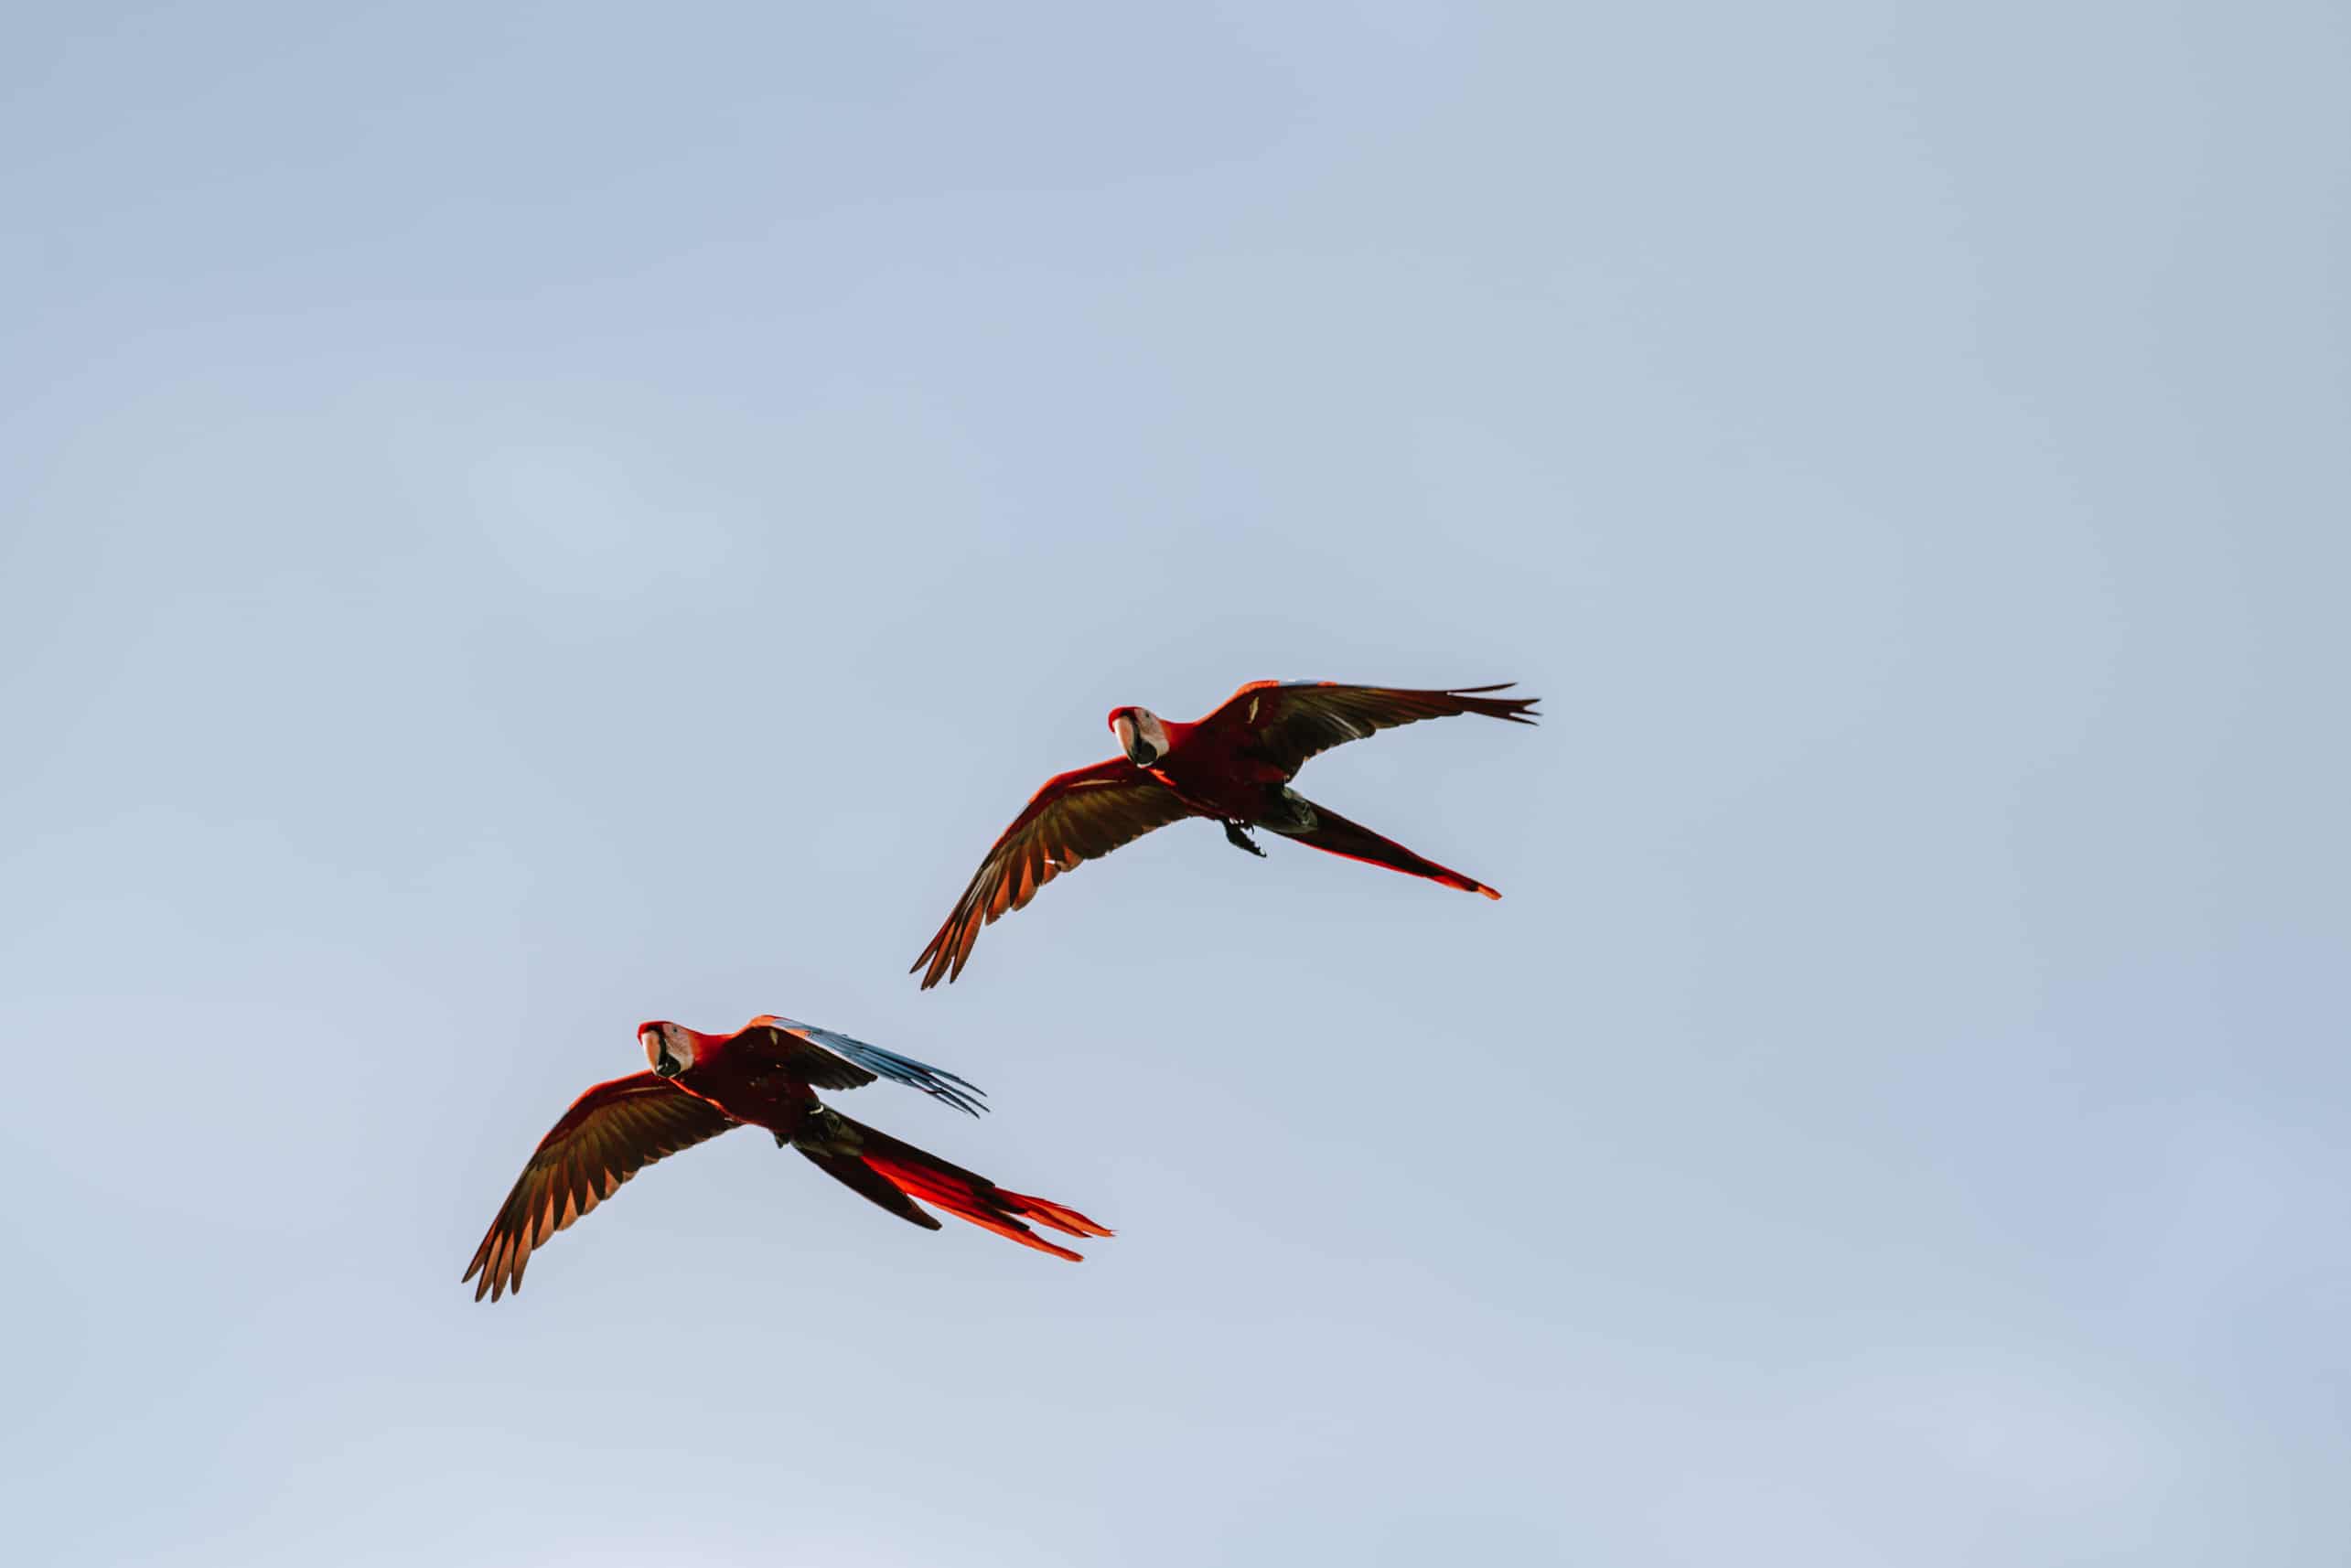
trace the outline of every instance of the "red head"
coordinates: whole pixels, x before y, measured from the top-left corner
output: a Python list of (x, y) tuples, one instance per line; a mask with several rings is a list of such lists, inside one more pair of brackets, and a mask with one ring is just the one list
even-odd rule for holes
[(1139, 767), (1149, 767), (1165, 756), (1170, 746), (1166, 728), (1157, 715), (1140, 706), (1128, 706), (1112, 710), (1107, 718), (1109, 725), (1129, 760)]

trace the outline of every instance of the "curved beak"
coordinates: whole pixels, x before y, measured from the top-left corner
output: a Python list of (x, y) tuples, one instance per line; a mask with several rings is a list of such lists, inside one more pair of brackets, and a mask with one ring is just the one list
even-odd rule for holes
[(658, 1076), (665, 1079), (674, 1078), (682, 1069), (682, 1064), (664, 1047), (652, 1069)]
[(1113, 720), (1112, 728), (1122, 750), (1131, 761), (1140, 767), (1147, 767), (1156, 760), (1157, 752), (1142, 738), (1133, 715), (1122, 713)]

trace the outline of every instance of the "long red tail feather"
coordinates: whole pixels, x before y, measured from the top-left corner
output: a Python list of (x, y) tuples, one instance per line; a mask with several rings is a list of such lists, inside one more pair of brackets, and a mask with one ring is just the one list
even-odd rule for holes
[(902, 1193), (1021, 1244), (1073, 1262), (1083, 1261), (1081, 1254), (1041, 1238), (1022, 1222), (1026, 1219), (1075, 1237), (1110, 1237), (1113, 1232), (1068, 1207), (998, 1187), (987, 1179), (872, 1128), (850, 1121), (860, 1144), (853, 1158)]
[(1293, 840), (1331, 854), (1435, 881), (1444, 886), (1498, 900), (1501, 896), (1496, 889), (1432, 861), (1319, 805), (1305, 801), (1315, 815), (1315, 826), (1299, 832), (1275, 829)]

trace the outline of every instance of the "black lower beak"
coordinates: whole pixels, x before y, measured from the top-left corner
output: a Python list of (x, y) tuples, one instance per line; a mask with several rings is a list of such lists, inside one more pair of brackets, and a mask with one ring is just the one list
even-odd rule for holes
[(664, 1052), (655, 1065), (654, 1070), (658, 1076), (665, 1079), (675, 1077), (681, 1069), (680, 1065), (674, 1058)]

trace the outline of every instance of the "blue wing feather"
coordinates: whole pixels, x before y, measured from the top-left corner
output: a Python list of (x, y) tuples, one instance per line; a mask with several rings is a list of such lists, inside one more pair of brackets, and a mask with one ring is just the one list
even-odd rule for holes
[(884, 1079), (917, 1089), (975, 1117), (982, 1110), (985, 1091), (956, 1075), (920, 1061), (821, 1027), (779, 1017), (774, 1020), (775, 1026), (796, 1034), (865, 1070)]

